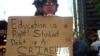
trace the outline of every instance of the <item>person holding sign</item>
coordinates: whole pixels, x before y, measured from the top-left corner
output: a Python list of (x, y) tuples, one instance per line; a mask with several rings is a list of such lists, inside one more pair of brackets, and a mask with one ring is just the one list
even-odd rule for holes
[(0, 45), (5, 45), (6, 43), (4, 40), (6, 39), (7, 33), (7, 22), (3, 20), (1, 20), (0, 23)]
[(0, 22), (0, 56), (2, 56), (6, 53), (3, 51), (7, 48), (5, 48), (6, 43), (5, 39), (6, 41), (7, 31), (7, 25), (8, 23), (6, 21), (2, 20)]
[[(34, 0), (33, 4), (34, 4), (37, 10), (36, 9), (35, 16), (55, 16), (56, 10), (57, 12), (58, 5), (57, 0)], [(86, 43), (83, 41), (75, 41), (73, 45), (73, 56), (85, 56), (87, 52), (88, 48)]]

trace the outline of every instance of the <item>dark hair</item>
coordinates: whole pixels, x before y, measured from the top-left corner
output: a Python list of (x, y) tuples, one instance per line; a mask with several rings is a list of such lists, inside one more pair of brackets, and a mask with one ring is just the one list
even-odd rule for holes
[(0, 23), (0, 29), (4, 29), (7, 30), (7, 26), (8, 24), (5, 20), (1, 20)]
[[(36, 9), (37, 8), (43, 5), (43, 3), (47, 1), (48, 0), (33, 0), (35, 1), (31, 4), (34, 5), (35, 5)], [(58, 5), (57, 0), (50, 0), (53, 2), (57, 5)]]
[(94, 35), (93, 38), (94, 36), (94, 41), (98, 40), (98, 38), (99, 40), (98, 35)]
[[(31, 4), (35, 5), (36, 9), (37, 9), (35, 13), (35, 16), (37, 16), (41, 15), (42, 17), (43, 13), (43, 12), (41, 8), (42, 8), (43, 3), (47, 1), (48, 0), (33, 0), (35, 1)], [(50, 0), (53, 1), (57, 6), (58, 8), (58, 5), (57, 0)], [(57, 12), (57, 9), (56, 10)]]

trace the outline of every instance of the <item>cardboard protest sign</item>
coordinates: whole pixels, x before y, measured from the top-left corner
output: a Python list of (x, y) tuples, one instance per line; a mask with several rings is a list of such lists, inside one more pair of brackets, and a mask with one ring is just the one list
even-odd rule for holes
[(72, 21), (73, 23), (72, 17), (58, 17), (54, 16), (56, 17), (39, 16), (11, 16), (13, 17), (9, 17), (8, 24), (8, 30), (7, 41), (6, 56), (72, 56), (73, 39), (72, 24), (73, 24)]

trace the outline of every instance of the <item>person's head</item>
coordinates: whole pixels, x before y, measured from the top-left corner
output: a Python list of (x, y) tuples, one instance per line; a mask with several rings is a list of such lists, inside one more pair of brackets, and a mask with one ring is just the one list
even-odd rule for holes
[(7, 22), (3, 20), (1, 20), (0, 23), (0, 33), (7, 33)]
[(57, 10), (58, 5), (57, 0), (42, 0), (38, 1), (40, 0), (35, 0), (33, 4), (35, 4), (35, 5), (37, 9), (36, 14), (37, 12), (37, 15), (41, 14), (39, 15), (51, 14), (55, 14), (55, 13)]

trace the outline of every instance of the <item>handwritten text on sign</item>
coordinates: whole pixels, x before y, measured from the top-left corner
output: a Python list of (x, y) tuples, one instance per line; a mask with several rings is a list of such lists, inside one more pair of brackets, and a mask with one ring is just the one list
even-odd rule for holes
[[(60, 53), (61, 49), (60, 51), (60, 48), (65, 47), (71, 47), (72, 45), (72, 36), (73, 38), (72, 33), (72, 18), (70, 17), (66, 19), (67, 18), (57, 17), (31, 17), (33, 16), (27, 17), (23, 17), (19, 16), (21, 17), (8, 17), (10, 18), (8, 22), (8, 37), (7, 42), (8, 40), (7, 45), (7, 56), (39, 56), (37, 55), (44, 56), (57, 56), (57, 53)], [(12, 48), (12, 49), (10, 52), (9, 50)], [(15, 53), (11, 55), (10, 55), (11, 53)], [(70, 48), (69, 49), (70, 51)]]

